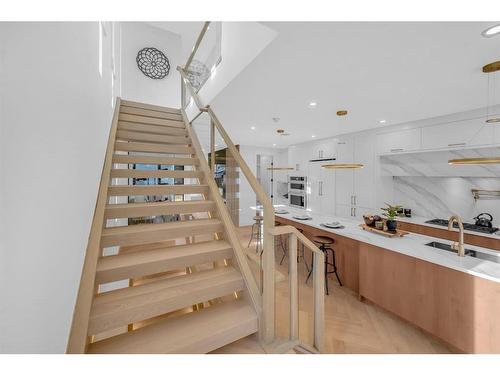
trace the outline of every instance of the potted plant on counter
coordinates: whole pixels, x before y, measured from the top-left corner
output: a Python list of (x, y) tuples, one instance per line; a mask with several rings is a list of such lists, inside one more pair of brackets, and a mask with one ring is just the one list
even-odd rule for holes
[(396, 218), (398, 215), (398, 211), (403, 206), (397, 205), (394, 206), (387, 203), (385, 203), (386, 207), (380, 209), (385, 212), (382, 214), (387, 218), (386, 222), (387, 230), (392, 231), (396, 231), (397, 229), (397, 223)]

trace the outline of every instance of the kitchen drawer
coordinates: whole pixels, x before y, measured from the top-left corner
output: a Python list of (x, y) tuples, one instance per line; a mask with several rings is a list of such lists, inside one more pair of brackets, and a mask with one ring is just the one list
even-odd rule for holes
[(387, 133), (377, 135), (377, 151), (379, 154), (388, 153), (394, 153), (407, 151), (411, 151), (420, 149), (421, 145), (421, 128), (416, 128), (418, 129), (413, 129), (398, 131)]

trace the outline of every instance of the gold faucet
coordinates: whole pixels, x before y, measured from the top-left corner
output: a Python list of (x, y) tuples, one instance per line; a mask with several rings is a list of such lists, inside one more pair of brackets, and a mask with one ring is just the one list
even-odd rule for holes
[(458, 224), (459, 230), (459, 242), (454, 242), (451, 246), (452, 249), (457, 251), (458, 252), (458, 256), (463, 257), (465, 256), (464, 243), (464, 231), (463, 222), (460, 216), (456, 215), (452, 215), (449, 219), (448, 226), (448, 230), (452, 231), (453, 224), (455, 220)]

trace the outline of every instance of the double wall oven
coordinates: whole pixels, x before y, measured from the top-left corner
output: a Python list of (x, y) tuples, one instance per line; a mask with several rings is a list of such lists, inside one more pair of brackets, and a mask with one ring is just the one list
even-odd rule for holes
[(307, 182), (307, 178), (303, 176), (290, 176), (288, 182), (288, 189), (289, 205), (293, 207), (306, 209), (306, 201), (307, 193), (306, 195)]

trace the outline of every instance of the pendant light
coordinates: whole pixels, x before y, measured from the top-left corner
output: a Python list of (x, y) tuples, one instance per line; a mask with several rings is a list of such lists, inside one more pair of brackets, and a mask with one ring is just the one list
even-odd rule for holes
[(329, 169), (359, 169), (364, 167), (364, 165), (359, 163), (337, 163), (335, 164), (328, 164), (322, 165), (322, 168)]
[(486, 158), (472, 158), (456, 159), (452, 159), (447, 162), (451, 165), (476, 165), (495, 164), (499, 164), (500, 162), (500, 157), (488, 157), (490, 158), (484, 157)]
[[(496, 72), (500, 70), (500, 61), (496, 61), (486, 65), (482, 69), (483, 73), (488, 74), (488, 78), (487, 83), (488, 81), (487, 92), (487, 113), (485, 122), (489, 124), (496, 123), (500, 123), (500, 116), (496, 115), (496, 116), (491, 117), (490, 110), (490, 91), (493, 91), (493, 98), (494, 96), (495, 84), (495, 80), (496, 76), (489, 74)], [(490, 86), (490, 81), (493, 82)], [(492, 87), (490, 90), (491, 85)]]
[[(500, 125), (500, 117), (496, 115), (492, 117), (490, 113), (490, 81), (493, 81), (492, 87), (493, 87), (491, 91), (494, 91), (495, 87), (495, 78), (493, 75), (493, 79), (490, 79), (491, 74), (500, 70), (500, 61), (496, 61), (486, 65), (482, 69), (483, 73), (488, 74), (487, 99), (487, 103), (486, 124), (496, 124)], [(495, 157), (475, 158), (470, 158), (452, 159), (448, 161), (448, 164), (453, 165), (481, 165), (496, 164), (500, 164), (500, 156), (493, 156)]]

